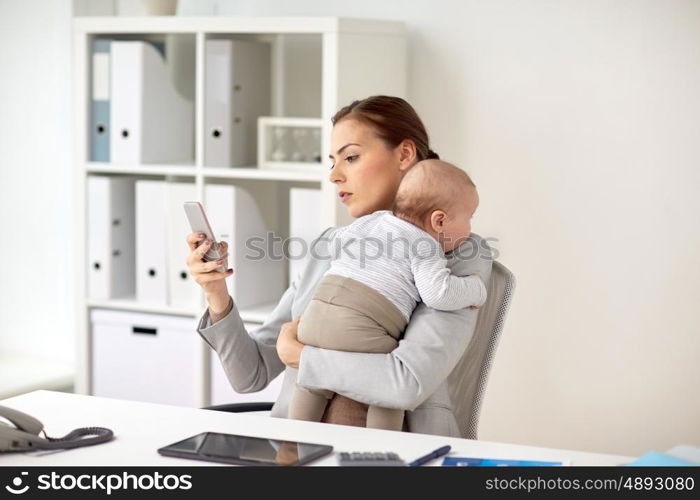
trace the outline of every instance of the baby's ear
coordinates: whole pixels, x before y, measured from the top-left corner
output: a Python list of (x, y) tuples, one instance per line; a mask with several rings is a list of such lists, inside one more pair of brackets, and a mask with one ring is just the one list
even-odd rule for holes
[(440, 232), (443, 230), (445, 218), (446, 215), (444, 211), (440, 210), (436, 210), (432, 212), (430, 219), (431, 227), (434, 232)]

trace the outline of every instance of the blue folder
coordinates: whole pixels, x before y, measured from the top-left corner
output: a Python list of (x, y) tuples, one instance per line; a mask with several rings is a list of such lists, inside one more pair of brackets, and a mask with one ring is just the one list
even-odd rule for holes
[(499, 467), (506, 466), (561, 466), (562, 462), (529, 461), (525, 460), (515, 460), (493, 459), (478, 458), (458, 457), (445, 457), (442, 463), (442, 466), (455, 466), (459, 467), (474, 466), (497, 466)]
[(92, 68), (90, 114), (89, 153), (89, 160), (95, 162), (110, 162), (110, 91), (109, 87), (110, 75), (110, 55), (111, 39), (94, 39), (92, 43)]
[(685, 460), (676, 457), (671, 455), (654, 451), (650, 451), (642, 456), (627, 464), (629, 466), (697, 466), (698, 464)]

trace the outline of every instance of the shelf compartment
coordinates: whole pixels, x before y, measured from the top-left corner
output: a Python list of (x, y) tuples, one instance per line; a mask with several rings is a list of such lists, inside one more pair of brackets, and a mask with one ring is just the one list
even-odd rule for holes
[(194, 166), (180, 165), (156, 165), (152, 164), (135, 166), (125, 165), (108, 164), (93, 162), (88, 162), (85, 169), (88, 173), (111, 174), (149, 175), (161, 175), (165, 176), (169, 175), (176, 176), (193, 177), (197, 174)]
[(327, 172), (322, 169), (313, 169), (305, 168), (300, 170), (287, 168), (279, 169), (260, 169), (255, 167), (225, 168), (210, 167), (202, 169), (204, 177), (211, 179), (221, 178), (232, 179), (253, 179), (258, 180), (314, 182), (323, 183), (327, 178)]

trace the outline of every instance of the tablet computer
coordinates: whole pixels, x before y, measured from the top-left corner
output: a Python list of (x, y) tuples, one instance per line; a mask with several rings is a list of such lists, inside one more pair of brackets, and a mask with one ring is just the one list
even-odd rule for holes
[(162, 455), (175, 457), (242, 465), (273, 466), (297, 466), (305, 464), (330, 453), (334, 448), (328, 445), (277, 440), (211, 432), (204, 432), (156, 450)]

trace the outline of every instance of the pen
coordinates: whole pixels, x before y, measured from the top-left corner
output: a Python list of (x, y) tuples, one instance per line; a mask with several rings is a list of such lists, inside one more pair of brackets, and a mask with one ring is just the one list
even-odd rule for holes
[(420, 466), (434, 459), (449, 453), (451, 449), (451, 445), (446, 445), (427, 454), (416, 459), (408, 464), (410, 466)]

